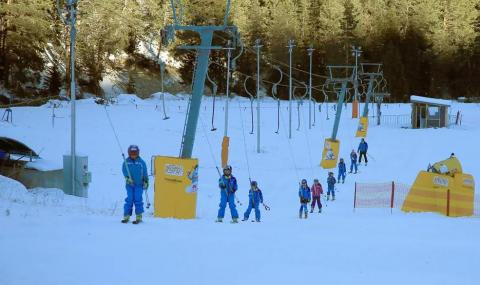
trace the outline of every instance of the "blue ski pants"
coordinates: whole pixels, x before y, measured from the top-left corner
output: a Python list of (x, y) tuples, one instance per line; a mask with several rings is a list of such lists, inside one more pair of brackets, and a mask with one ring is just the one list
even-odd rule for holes
[(256, 220), (260, 220), (261, 216), (261, 213), (259, 208), (260, 204), (258, 201), (256, 202), (255, 203), (250, 200), (249, 205), (245, 213), (244, 214), (244, 219), (248, 219), (251, 212), (254, 207), (255, 211), (255, 216)]
[(124, 209), (124, 216), (131, 216), (133, 211), (133, 207), (135, 204), (135, 214), (139, 215), (143, 213), (144, 212), (143, 203), (143, 196), (142, 198), (143, 190), (143, 186), (139, 185), (126, 185), (127, 196), (125, 200)]
[(308, 212), (308, 208), (307, 203), (301, 203), (300, 209), (299, 212), (302, 213), (302, 209), (306, 214)]
[(350, 171), (350, 172), (354, 171), (352, 170), (355, 169), (355, 174), (358, 170), (358, 167), (357, 162), (352, 160), (351, 162)]
[(219, 206), (218, 216), (216, 217), (224, 219), (225, 213), (225, 209), (228, 203), (231, 213), (232, 218), (239, 218), (238, 213), (236, 209), (235, 200), (235, 194), (233, 193), (229, 193), (227, 194), (225, 190), (221, 190), (221, 198)]
[(335, 188), (333, 187), (328, 187), (327, 195), (330, 195), (330, 192), (334, 198), (335, 196)]

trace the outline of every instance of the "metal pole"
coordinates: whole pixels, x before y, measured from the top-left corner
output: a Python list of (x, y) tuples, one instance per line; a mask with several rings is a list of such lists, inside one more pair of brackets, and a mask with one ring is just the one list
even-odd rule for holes
[(294, 41), (293, 40), (289, 40), (288, 42), (289, 54), (289, 139), (293, 138), (292, 137), (292, 54), (294, 45)]
[(225, 112), (225, 119), (224, 136), (227, 137), (228, 135), (228, 123), (229, 107), (230, 81), (230, 76), (231, 56), (233, 48), (231, 46), (231, 42), (229, 39), (227, 46), (227, 76), (226, 93)]
[(198, 120), (201, 104), (201, 100), (205, 84), (205, 79), (207, 74), (210, 51), (213, 35), (213, 30), (200, 30), (201, 47), (198, 51), (198, 61), (196, 70), (192, 97), (187, 119), (187, 124), (184, 136), (184, 143), (181, 154), (181, 158), (191, 158), (192, 154)]
[(68, 1), (70, 32), (70, 76), (71, 81), (70, 85), (71, 109), (71, 172), (72, 194), (76, 196), (76, 103), (75, 69), (75, 51), (76, 29), (75, 25), (76, 23), (76, 13), (75, 2), (77, 2), (73, 0)]
[(165, 97), (164, 90), (164, 78), (165, 68), (165, 64), (161, 59), (160, 61), (160, 65), (161, 79), (161, 83), (162, 101), (162, 105), (164, 116), (163, 120), (164, 119), (165, 120), (169, 119), (169, 118), (166, 113)]
[(339, 126), (341, 116), (342, 108), (342, 104), (344, 100), (346, 91), (347, 84), (348, 82), (347, 81), (343, 81), (342, 83), (341, 90), (339, 95), (339, 99), (337, 105), (336, 113), (333, 131), (332, 134), (332, 139), (335, 140), (336, 140), (336, 138)]
[(366, 96), (365, 104), (363, 112), (363, 117), (367, 117), (369, 112), (368, 105), (370, 101), (371, 95), (372, 97), (374, 79), (375, 76), (374, 75), (370, 75), (368, 88)]
[(311, 105), (312, 101), (312, 57), (314, 49), (313, 48), (311, 44), (309, 48), (307, 51), (308, 51), (309, 59), (309, 129), (311, 129), (312, 124), (311, 120), (312, 114), (312, 109)]
[(260, 77), (260, 49), (263, 45), (260, 45), (260, 39), (255, 40), (255, 45), (254, 47), (256, 51), (257, 57), (257, 83), (256, 87), (257, 111), (257, 153), (260, 153), (260, 140), (261, 136), (260, 125)]

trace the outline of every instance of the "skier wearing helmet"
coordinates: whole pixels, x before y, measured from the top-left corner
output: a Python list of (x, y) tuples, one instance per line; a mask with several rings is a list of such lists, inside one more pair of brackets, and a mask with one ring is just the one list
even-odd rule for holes
[(301, 207), (300, 205), (299, 216), (300, 220), (302, 217), (302, 211), (304, 212), (305, 218), (306, 219), (308, 215), (308, 208), (307, 204), (310, 203), (311, 199), (311, 192), (306, 179), (302, 179), (298, 194), (300, 199)]
[(131, 145), (128, 149), (128, 158), (124, 162), (122, 168), (122, 172), (125, 178), (127, 195), (124, 206), (124, 218), (121, 223), (128, 223), (133, 211), (133, 205), (135, 207), (136, 220), (132, 223), (137, 224), (142, 221), (142, 213), (144, 212), (143, 205), (143, 197), (142, 199), (143, 190), (147, 190), (149, 183), (147, 167), (145, 162), (139, 155), (139, 147), (135, 145)]
[(232, 219), (232, 223), (238, 223), (238, 213), (236, 209), (235, 200), (235, 192), (237, 191), (238, 187), (236, 178), (232, 174), (232, 168), (230, 165), (226, 165), (223, 169), (223, 174), (219, 180), (219, 186), (220, 190), (221, 198), (219, 206), (219, 209), (216, 222), (222, 222), (225, 214), (225, 209), (228, 203), (231, 213)]
[(258, 185), (256, 181), (252, 181), (251, 183), (251, 187), (249, 193), (249, 205), (245, 213), (244, 214), (244, 219), (241, 221), (245, 221), (248, 220), (252, 209), (254, 208), (255, 210), (255, 218), (256, 222), (260, 222), (261, 214), (260, 210), (260, 206), (261, 202), (263, 205), (263, 196), (262, 192), (258, 187)]

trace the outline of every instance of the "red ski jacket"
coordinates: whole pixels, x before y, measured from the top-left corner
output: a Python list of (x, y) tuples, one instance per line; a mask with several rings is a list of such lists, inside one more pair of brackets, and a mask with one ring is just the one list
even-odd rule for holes
[(313, 197), (320, 197), (323, 193), (323, 189), (321, 184), (320, 183), (318, 184), (313, 184), (311, 188), (312, 193)]

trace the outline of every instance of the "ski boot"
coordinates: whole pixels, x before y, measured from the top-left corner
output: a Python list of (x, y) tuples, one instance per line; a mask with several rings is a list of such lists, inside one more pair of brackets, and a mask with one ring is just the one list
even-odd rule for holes
[(305, 213), (305, 219), (307, 219), (308, 215), (308, 211), (303, 212)]
[(136, 215), (136, 220), (131, 223), (135, 224), (138, 224), (142, 222), (142, 215), (140, 214), (138, 215)]
[(223, 221), (223, 219), (222, 218), (218, 218), (214, 221), (217, 223), (222, 223)]
[(310, 212), (311, 213), (315, 212), (314, 211), (313, 207)]
[(231, 222), (233, 224), (238, 223), (238, 218), (233, 218)]
[(327, 195), (327, 201), (331, 200), (330, 199), (330, 195)]
[(343, 184), (346, 182), (343, 180), (342, 183)]
[(322, 208), (319, 208), (319, 209), (318, 213), (322, 213)]
[(335, 201), (335, 196), (333, 196), (332, 199), (332, 201)]
[(130, 217), (131, 216), (128, 215), (124, 216), (124, 217), (121, 221), (121, 223), (128, 223), (130, 218)]
[(241, 220), (244, 221), (248, 221), (248, 218), (245, 217)]
[(260, 222), (260, 219), (256, 219), (256, 222)]
[(302, 212), (299, 213), (299, 218), (302, 219)]

